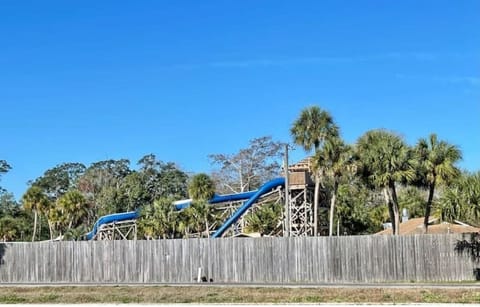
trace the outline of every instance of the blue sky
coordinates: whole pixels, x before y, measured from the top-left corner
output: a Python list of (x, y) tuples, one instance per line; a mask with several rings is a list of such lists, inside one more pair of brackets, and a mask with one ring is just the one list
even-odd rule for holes
[[(2, 177), (1, 185), (20, 198), (27, 186), (26, 182), (39, 176), (47, 169), (63, 162), (81, 162), (87, 165), (98, 160), (128, 158), (133, 164), (145, 154), (154, 153), (160, 160), (176, 162), (187, 172), (208, 172), (212, 169), (206, 155), (214, 153), (233, 153), (247, 146), (250, 139), (268, 135), (279, 141), (290, 141), (289, 128), (303, 108), (316, 104), (333, 115), (347, 141), (352, 142), (369, 129), (386, 128), (401, 133), (410, 144), (432, 132), (462, 148), (464, 158), (460, 167), (473, 171), (480, 169), (480, 1), (406, 1), (350, 0), (316, 1), (47, 1), (2, 0), (0, 4), (0, 158), (8, 161), (14, 169)], [(291, 153), (291, 163), (306, 155), (300, 148)]]

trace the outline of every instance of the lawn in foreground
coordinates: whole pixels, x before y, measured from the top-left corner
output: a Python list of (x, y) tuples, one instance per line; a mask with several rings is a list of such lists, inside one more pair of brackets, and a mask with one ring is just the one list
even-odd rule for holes
[(424, 288), (404, 289), (380, 288), (353, 289), (345, 288), (279, 288), (227, 287), (203, 286), (199, 287), (151, 286), (102, 286), (98, 287), (86, 286), (62, 286), (58, 287), (0, 287), (0, 303), (63, 303), (67, 304), (78, 303), (323, 303), (342, 302), (347, 303), (351, 302), (360, 303), (480, 303), (480, 289), (444, 289), (436, 288), (428, 289)]

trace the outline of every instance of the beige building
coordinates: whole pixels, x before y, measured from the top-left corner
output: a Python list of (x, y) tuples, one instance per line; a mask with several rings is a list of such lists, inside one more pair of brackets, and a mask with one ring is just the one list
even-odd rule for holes
[[(428, 234), (437, 234), (460, 233), (480, 233), (480, 228), (474, 227), (461, 222), (451, 223), (443, 222), (438, 224), (438, 219), (432, 217), (429, 221)], [(413, 218), (401, 223), (399, 233), (400, 235), (423, 234), (422, 228), (424, 217), (418, 218)], [(392, 234), (392, 229), (391, 228), (383, 230), (377, 233), (379, 235), (385, 235)]]

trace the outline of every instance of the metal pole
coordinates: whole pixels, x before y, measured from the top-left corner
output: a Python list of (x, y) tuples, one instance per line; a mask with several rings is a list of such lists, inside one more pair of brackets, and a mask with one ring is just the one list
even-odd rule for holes
[(286, 219), (285, 223), (286, 225), (284, 235), (286, 237), (290, 237), (291, 223), (289, 195), (289, 174), (288, 169), (289, 165), (288, 160), (288, 144), (285, 144), (285, 159), (284, 163), (285, 183), (285, 212), (286, 210), (285, 219)]

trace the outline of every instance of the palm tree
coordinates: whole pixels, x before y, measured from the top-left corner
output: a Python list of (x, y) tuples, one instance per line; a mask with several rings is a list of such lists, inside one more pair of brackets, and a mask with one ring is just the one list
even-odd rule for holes
[(77, 190), (69, 190), (57, 200), (58, 206), (62, 213), (62, 215), (65, 215), (68, 222), (67, 230), (72, 228), (82, 217), (86, 216), (87, 212), (87, 203), (85, 197)]
[(210, 237), (209, 229), (214, 217), (213, 214), (212, 206), (206, 202), (202, 201), (193, 201), (190, 207), (185, 210), (187, 215), (190, 217), (190, 221), (193, 225), (195, 231), (200, 233), (200, 236), (203, 236), (204, 233), (208, 237)]
[[(338, 128), (335, 124), (331, 115), (326, 111), (321, 109), (317, 106), (313, 106), (302, 110), (298, 119), (293, 124), (290, 130), (294, 143), (303, 147), (305, 151), (309, 152), (313, 149), (317, 152), (321, 147), (326, 139), (333, 136), (338, 136)], [(314, 236), (317, 236), (318, 232), (318, 208), (320, 188), (320, 174), (318, 170), (314, 170), (315, 185), (314, 198)]]
[(154, 201), (152, 205), (145, 206), (141, 212), (140, 227), (144, 234), (150, 237), (160, 237), (164, 239), (168, 237), (173, 237), (175, 233), (175, 228), (177, 221), (177, 214), (174, 208), (172, 199), (168, 198), (161, 198)]
[(156, 226), (155, 225), (154, 210), (152, 205), (147, 205), (141, 208), (141, 216), (138, 222), (139, 229), (140, 233), (143, 233), (146, 238), (147, 239), (151, 239), (155, 237), (155, 230)]
[(323, 148), (318, 151), (314, 157), (313, 162), (313, 166), (327, 177), (331, 179), (333, 186), (330, 196), (329, 228), (329, 236), (333, 235), (334, 212), (339, 185), (342, 177), (348, 172), (350, 167), (353, 166), (351, 156), (351, 148), (347, 145), (338, 137), (328, 137), (325, 142)]
[(466, 213), (475, 225), (479, 225), (480, 217), (480, 172), (478, 171), (474, 173), (469, 173), (464, 176), (462, 182), (465, 189), (465, 204), (467, 208), (467, 213)]
[(205, 226), (205, 230), (207, 234), (207, 237), (209, 237), (209, 222), (212, 218), (212, 207), (208, 204), (208, 200), (209, 200), (214, 196), (215, 188), (215, 183), (207, 174), (201, 173), (194, 176), (193, 177), (188, 187), (189, 196), (194, 200), (190, 208), (191, 214), (196, 219), (200, 219)]
[(276, 231), (282, 224), (282, 216), (283, 210), (282, 205), (272, 202), (273, 203), (268, 203), (261, 206), (255, 207), (253, 211), (245, 217), (246, 221), (246, 232), (257, 232), (263, 235), (270, 235)]
[(456, 178), (460, 175), (460, 171), (455, 165), (455, 163), (462, 159), (461, 151), (454, 145), (449, 144), (445, 141), (439, 141), (436, 134), (431, 134), (428, 139), (422, 138), (419, 140), (415, 148), (415, 151), (420, 164), (421, 175), (425, 182), (429, 192), (425, 210), (425, 214), (423, 226), (424, 233), (427, 233), (428, 229), (428, 224), (436, 185), (441, 184), (448, 185)]
[(36, 186), (31, 186), (22, 197), (23, 205), (25, 209), (33, 211), (34, 215), (34, 221), (32, 239), (32, 243), (35, 239), (38, 220), (38, 214), (42, 212), (49, 207), (49, 200), (47, 196), (43, 193), (42, 189)]
[(64, 213), (62, 209), (58, 206), (53, 206), (50, 208), (44, 213), (47, 217), (47, 219), (50, 231), (50, 239), (52, 240), (55, 236), (55, 231), (59, 232), (58, 233), (59, 238), (63, 239), (63, 233), (66, 228), (67, 228), (68, 220), (68, 215)]
[(464, 219), (463, 213), (468, 211), (463, 201), (464, 195), (461, 187), (457, 184), (454, 186), (444, 190), (439, 199), (435, 204), (435, 210), (434, 215), (440, 218), (441, 222), (452, 222), (457, 219)]
[(67, 240), (73, 240), (78, 241), (76, 240), (81, 240), (84, 235), (88, 230), (86, 226), (84, 225), (80, 225), (80, 226), (73, 228), (68, 229), (65, 233), (63, 237)]
[(442, 191), (437, 202), (434, 202), (433, 207), (436, 216), (440, 217), (442, 221), (447, 221), (451, 222), (457, 220), (461, 220), (475, 226), (480, 226), (480, 172), (471, 173), (465, 172), (453, 181), (451, 185), (442, 187)]
[(399, 232), (400, 216), (396, 189), (395, 184), (401, 182), (411, 181), (415, 179), (416, 173), (414, 167), (416, 163), (411, 150), (399, 136), (391, 132), (383, 130), (373, 130), (367, 132), (358, 139), (356, 148), (358, 157), (362, 166), (360, 171), (363, 178), (369, 183), (376, 187), (382, 189), (385, 200), (388, 206), (390, 218), (392, 222), (393, 234), (397, 235)]
[(191, 209), (187, 208), (178, 213), (178, 226), (177, 228), (179, 233), (181, 233), (183, 238), (188, 238), (192, 228), (192, 226), (195, 222), (194, 218), (192, 215)]
[(20, 232), (20, 226), (18, 223), (17, 219), (11, 216), (7, 215), (0, 218), (0, 241), (11, 241), (17, 238)]
[(215, 191), (215, 184), (213, 180), (207, 175), (203, 173), (201, 173), (194, 176), (193, 177), (188, 187), (188, 192), (190, 197), (194, 200), (203, 201), (207, 201), (211, 199), (214, 195)]

